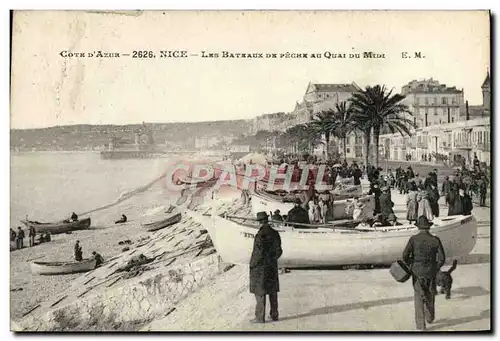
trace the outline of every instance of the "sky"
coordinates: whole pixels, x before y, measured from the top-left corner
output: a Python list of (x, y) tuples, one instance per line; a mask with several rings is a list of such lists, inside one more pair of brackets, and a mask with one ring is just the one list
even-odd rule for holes
[[(403, 85), (414, 79), (434, 78), (448, 85), (463, 89), (465, 98), (471, 105), (482, 104), (481, 85), (489, 68), (490, 44), (489, 19), (487, 11), (409, 12), (327, 12), (294, 12), (290, 11), (272, 12), (167, 12), (155, 11), (121, 14), (70, 11), (21, 11), (14, 14), (11, 85), (11, 128), (32, 128), (76, 124), (125, 124), (145, 122), (188, 122), (239, 119), (247, 119), (267, 113), (292, 111), (296, 102), (301, 101), (308, 83), (356, 83), (360, 86), (383, 84), (400, 92)], [(217, 53), (222, 57), (222, 51), (249, 53), (276, 53), (278, 58), (201, 58), (202, 51)], [(370, 52), (386, 55), (380, 59), (326, 58), (325, 53), (338, 54)], [(159, 58), (162, 50), (187, 51), (188, 58)], [(285, 52), (304, 54), (319, 54), (322, 58), (279, 58)], [(94, 57), (97, 50), (109, 53), (131, 54), (120, 58)], [(152, 51), (156, 58), (132, 58), (133, 51)], [(61, 56), (62, 51), (83, 53), (88, 57), (82, 58)], [(403, 51), (412, 56), (419, 51), (424, 58), (402, 58)]]

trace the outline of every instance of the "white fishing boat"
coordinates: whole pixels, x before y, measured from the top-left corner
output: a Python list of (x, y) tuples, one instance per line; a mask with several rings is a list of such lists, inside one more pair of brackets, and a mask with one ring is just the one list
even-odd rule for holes
[(57, 275), (77, 273), (86, 272), (95, 269), (96, 265), (96, 260), (92, 258), (93, 259), (85, 259), (79, 262), (38, 262), (36, 261), (31, 263), (31, 270), (33, 274), (44, 275)]
[[(279, 209), (281, 213), (286, 215), (294, 206), (294, 202), (285, 202), (280, 196), (271, 194), (264, 192), (254, 192), (250, 194), (252, 209), (252, 213), (255, 214), (258, 212), (264, 211), (269, 213)], [(335, 220), (346, 219), (352, 219), (353, 217), (352, 197), (350, 198), (345, 198), (333, 201), (333, 216)], [(359, 196), (359, 201), (365, 205), (364, 211), (372, 214), (375, 208), (375, 199), (373, 195)]]
[[(279, 266), (294, 268), (362, 264), (389, 264), (401, 258), (405, 246), (410, 237), (417, 233), (418, 229), (413, 225), (408, 225), (386, 227), (372, 231), (342, 228), (342, 225), (335, 228), (325, 228), (303, 229), (273, 226), (280, 234), (282, 245), (283, 253), (279, 261)], [(186, 212), (206, 227), (218, 253), (224, 262), (235, 264), (249, 264), (255, 235), (258, 231), (256, 222), (248, 220), (244, 223), (239, 223), (235, 221), (218, 216), (205, 216), (192, 211)], [(436, 218), (430, 232), (441, 239), (446, 255), (448, 259), (464, 256), (470, 253), (475, 246), (477, 234), (477, 223), (475, 217), (462, 215), (440, 218)]]

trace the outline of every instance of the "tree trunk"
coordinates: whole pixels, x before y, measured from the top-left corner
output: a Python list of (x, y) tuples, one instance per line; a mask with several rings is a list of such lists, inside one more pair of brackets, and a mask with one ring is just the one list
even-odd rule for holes
[(345, 162), (347, 159), (347, 145), (346, 147), (347, 141), (347, 137), (343, 137), (343, 144), (344, 158)]
[(325, 142), (326, 140), (325, 149), (325, 155), (326, 153), (325, 157), (327, 162), (329, 161), (329, 147), (330, 137), (328, 133), (326, 133), (325, 136)]
[(365, 148), (364, 157), (364, 161), (365, 167), (367, 167), (369, 162), (369, 152), (370, 142), (371, 132), (372, 131), (368, 130), (364, 132), (364, 144)]
[(379, 129), (376, 127), (374, 127), (374, 132), (373, 130), (375, 149), (375, 167), (379, 168), (379, 143), (380, 129)]

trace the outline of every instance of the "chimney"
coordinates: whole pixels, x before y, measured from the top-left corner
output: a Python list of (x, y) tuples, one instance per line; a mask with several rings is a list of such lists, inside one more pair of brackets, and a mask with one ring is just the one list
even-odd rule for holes
[(469, 114), (469, 107), (468, 102), (467, 100), (465, 104), (466, 112), (466, 120), (469, 120), (470, 119)]

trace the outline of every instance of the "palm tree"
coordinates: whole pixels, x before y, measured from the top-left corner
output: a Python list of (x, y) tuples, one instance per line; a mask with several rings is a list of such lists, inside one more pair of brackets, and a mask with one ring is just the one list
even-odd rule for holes
[(399, 94), (393, 94), (391, 89), (388, 91), (385, 86), (376, 85), (374, 86), (369, 86), (357, 93), (354, 93), (351, 99), (352, 110), (354, 111), (353, 118), (356, 122), (357, 127), (363, 132), (365, 139), (365, 164), (368, 164), (368, 153), (370, 145), (370, 141), (372, 130), (375, 142), (375, 164), (377, 168), (379, 164), (379, 157), (378, 153), (380, 132), (385, 128), (392, 133), (398, 132), (403, 136), (411, 136), (411, 128), (415, 128), (414, 121), (404, 116), (407, 114), (412, 115), (408, 108), (405, 104), (400, 103), (406, 96)]
[(327, 162), (329, 159), (329, 150), (330, 138), (336, 126), (336, 123), (334, 119), (334, 112), (332, 109), (324, 110), (317, 113), (313, 116), (313, 120), (307, 124), (310, 130), (312, 140), (319, 139), (323, 136), (325, 137), (325, 151)]
[(352, 132), (355, 128), (355, 124), (353, 118), (353, 111), (349, 105), (349, 103), (344, 102), (340, 102), (336, 104), (333, 110), (333, 128), (332, 135), (340, 140), (342, 140), (343, 144), (344, 159), (347, 160), (347, 138), (350, 132)]

